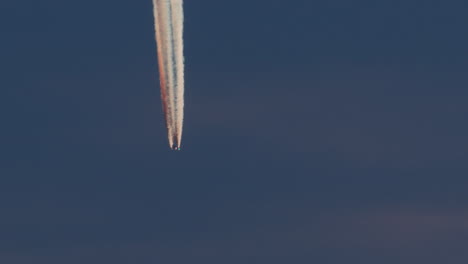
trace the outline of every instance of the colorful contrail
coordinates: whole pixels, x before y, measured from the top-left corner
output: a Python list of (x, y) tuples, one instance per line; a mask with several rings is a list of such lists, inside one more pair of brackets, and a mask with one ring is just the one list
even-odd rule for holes
[(172, 149), (180, 150), (183, 123), (184, 107), (184, 67), (183, 44), (183, 0), (153, 0), (158, 59), (162, 103), (165, 116), (169, 144)]

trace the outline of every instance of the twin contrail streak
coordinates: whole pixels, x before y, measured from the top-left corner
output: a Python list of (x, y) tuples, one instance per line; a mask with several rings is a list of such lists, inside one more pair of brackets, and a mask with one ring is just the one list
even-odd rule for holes
[(184, 68), (183, 45), (183, 0), (153, 0), (158, 59), (162, 103), (165, 116), (169, 144), (172, 149), (180, 150), (183, 123), (184, 107)]

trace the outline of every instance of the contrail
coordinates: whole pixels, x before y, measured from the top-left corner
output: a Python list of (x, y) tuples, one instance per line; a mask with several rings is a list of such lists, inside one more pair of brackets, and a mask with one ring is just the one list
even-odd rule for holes
[(183, 0), (153, 0), (158, 59), (160, 77), (161, 95), (162, 103), (165, 116), (169, 144), (172, 149), (180, 150), (183, 123), (184, 107), (184, 68), (183, 45)]

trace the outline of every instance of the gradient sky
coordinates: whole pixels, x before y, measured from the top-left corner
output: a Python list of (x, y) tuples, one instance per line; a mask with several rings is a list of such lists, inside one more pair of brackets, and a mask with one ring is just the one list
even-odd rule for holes
[(1, 132), (0, 169), (0, 263), (17, 264), (117, 264), (184, 263), (217, 264), (257, 263), (404, 264), (468, 263), (468, 105), (468, 65), (467, 2), (462, 0), (330, 1), (288, 0), (186, 1), (186, 117), (182, 152), (171, 152), (168, 147), (160, 99), (151, 1), (95, 0), (68, 1), (58, 0), (4, 0), (0, 5)]

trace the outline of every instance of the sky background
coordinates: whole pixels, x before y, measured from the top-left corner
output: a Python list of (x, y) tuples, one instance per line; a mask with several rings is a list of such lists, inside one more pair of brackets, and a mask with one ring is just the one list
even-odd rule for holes
[(467, 2), (462, 0), (328, 1), (290, 0), (185, 1), (186, 103), (183, 152), (169, 151), (160, 98), (151, 1), (95, 0), (68, 1), (58, 0), (3, 0), (0, 4), (0, 176), (0, 262), (10, 264), (115, 264), (184, 263), (219, 264), (256, 263), (405, 264), (468, 263), (468, 226), (468, 65)]

